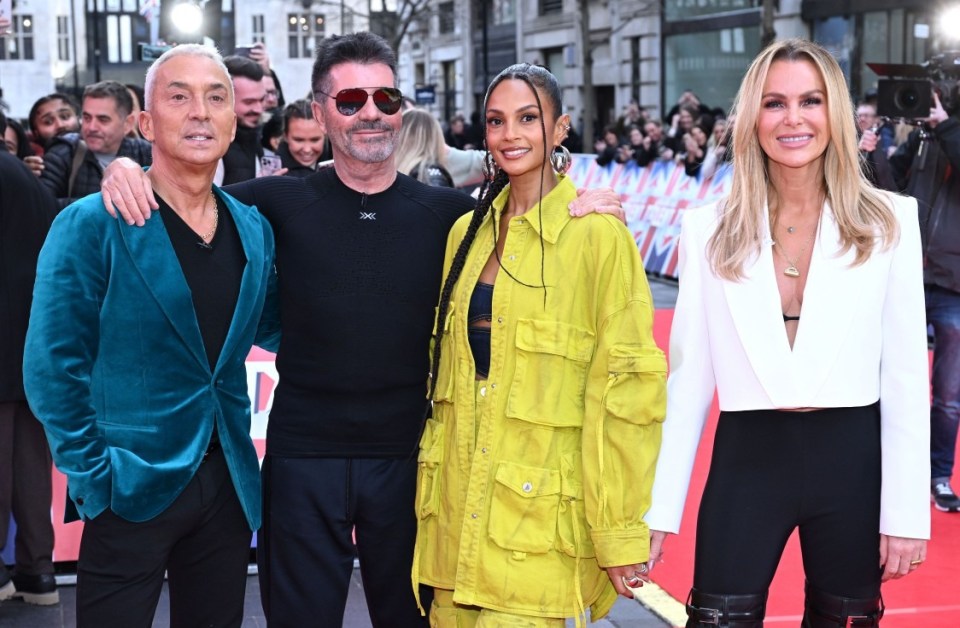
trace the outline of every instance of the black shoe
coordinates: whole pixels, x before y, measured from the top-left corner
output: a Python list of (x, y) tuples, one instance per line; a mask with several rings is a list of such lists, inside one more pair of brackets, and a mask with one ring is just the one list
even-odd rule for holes
[(26, 574), (16, 574), (11, 578), (16, 590), (13, 597), (20, 597), (27, 603), (37, 605), (55, 605), (60, 601), (55, 578), (53, 574), (30, 575)]
[(7, 570), (3, 564), (0, 564), (0, 601), (8, 599), (14, 596), (16, 589)]
[(960, 499), (954, 492), (948, 482), (938, 482), (931, 487), (931, 498), (936, 509), (945, 512), (960, 512)]

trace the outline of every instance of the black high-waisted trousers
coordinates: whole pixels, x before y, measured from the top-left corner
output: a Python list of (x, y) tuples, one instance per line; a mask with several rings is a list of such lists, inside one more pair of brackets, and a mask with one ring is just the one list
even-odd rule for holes
[(711, 594), (749, 594), (766, 592), (773, 577), (784, 547), (793, 529), (798, 527), (806, 580), (820, 591), (844, 597), (867, 598), (879, 595), (881, 570), (879, 566), (879, 521), (881, 466), (879, 403), (863, 407), (826, 409), (809, 412), (761, 411), (721, 412), (718, 425), (709, 475), (700, 508), (697, 531), (694, 588)]

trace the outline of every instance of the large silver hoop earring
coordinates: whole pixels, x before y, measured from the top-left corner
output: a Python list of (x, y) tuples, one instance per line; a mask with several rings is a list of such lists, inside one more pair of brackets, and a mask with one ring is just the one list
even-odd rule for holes
[(488, 150), (485, 154), (481, 163), (481, 169), (483, 174), (486, 179), (491, 181), (495, 178), (499, 171), (499, 168), (493, 158), (491, 153)]
[(572, 164), (572, 157), (570, 151), (562, 144), (555, 147), (554, 151), (550, 154), (550, 162), (555, 172), (560, 175), (565, 174), (570, 168)]

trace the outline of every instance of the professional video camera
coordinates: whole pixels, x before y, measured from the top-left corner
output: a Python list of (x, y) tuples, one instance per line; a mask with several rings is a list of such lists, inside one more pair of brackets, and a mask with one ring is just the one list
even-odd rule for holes
[(952, 116), (960, 106), (960, 92), (958, 92), (958, 80), (960, 80), (960, 51), (950, 51), (933, 56), (921, 65), (899, 64), (867, 63), (868, 67), (881, 77), (878, 83), (877, 115), (882, 117), (901, 120), (918, 126), (921, 120), (929, 117), (932, 104), (932, 90), (936, 92), (944, 109)]

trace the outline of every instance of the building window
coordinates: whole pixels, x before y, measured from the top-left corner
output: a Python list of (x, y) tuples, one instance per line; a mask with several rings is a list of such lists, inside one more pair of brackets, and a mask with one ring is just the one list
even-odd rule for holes
[(288, 18), (288, 49), (290, 58), (305, 58), (309, 59), (313, 57), (317, 42), (325, 36), (325, 20), (324, 15), (308, 13), (289, 13)]
[(107, 59), (108, 63), (130, 63), (133, 59), (133, 51), (131, 41), (132, 24), (130, 15), (120, 14), (107, 14), (106, 19)]
[(540, 0), (539, 14), (544, 15), (561, 14), (563, 10), (563, 0)]
[(667, 21), (684, 20), (747, 9), (759, 6), (761, 0), (664, 0), (664, 15)]
[(760, 46), (758, 28), (737, 28), (668, 36), (664, 42), (664, 65), (665, 69), (664, 94), (664, 108), (669, 110), (685, 89), (693, 90), (704, 104), (712, 108), (729, 109), (743, 75)]
[(34, 40), (33, 19), (31, 15), (12, 15), (12, 31), (0, 40), (0, 60), (34, 60)]
[(57, 35), (58, 61), (71, 61), (70, 33), (69, 28), (69, 20), (67, 16), (57, 16)]
[(265, 37), (264, 14), (256, 14), (251, 16), (252, 22), (252, 43), (259, 43), (257, 42), (265, 43)]
[(544, 64), (557, 79), (560, 85), (564, 85), (566, 82), (565, 69), (566, 71), (565, 52), (565, 47), (556, 47), (542, 50)]
[(438, 24), (439, 33), (444, 34), (453, 33), (455, 28), (454, 2), (440, 2), (437, 7), (439, 23)]
[(514, 24), (516, 20), (516, 5), (515, 0), (494, 0), (491, 2), (484, 0), (474, 1), (474, 19), (477, 24), (482, 24), (486, 18), (490, 25), (498, 26), (503, 25)]
[(149, 27), (145, 17), (140, 14), (138, 0), (88, 0), (86, 22), (88, 58), (93, 58), (96, 44), (93, 34), (99, 32), (101, 40), (107, 43), (101, 50), (103, 61), (110, 63), (130, 63), (138, 59), (137, 47), (139, 42), (149, 41)]

